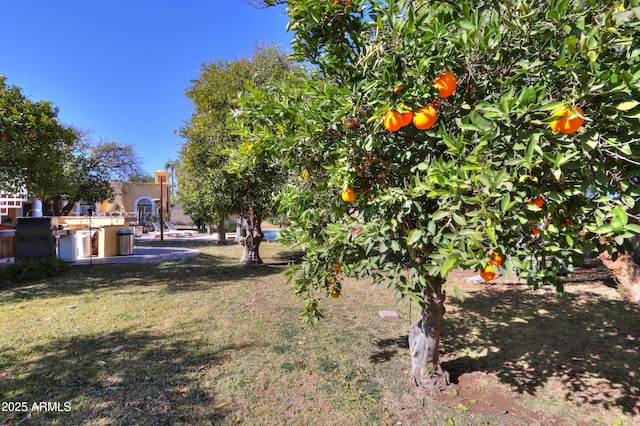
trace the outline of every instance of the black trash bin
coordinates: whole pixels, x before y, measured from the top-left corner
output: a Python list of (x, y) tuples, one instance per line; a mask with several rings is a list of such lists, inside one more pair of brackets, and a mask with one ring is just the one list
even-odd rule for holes
[(129, 255), (133, 254), (134, 244), (134, 235), (133, 231), (126, 229), (118, 231), (118, 255)]

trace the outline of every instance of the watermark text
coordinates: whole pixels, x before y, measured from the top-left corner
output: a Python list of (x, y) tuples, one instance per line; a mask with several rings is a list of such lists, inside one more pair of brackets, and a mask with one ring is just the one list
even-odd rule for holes
[(64, 402), (42, 401), (37, 402), (17, 401), (2, 401), (0, 404), (0, 412), (8, 412), (12, 413), (25, 412), (70, 412), (72, 408), (71, 401)]

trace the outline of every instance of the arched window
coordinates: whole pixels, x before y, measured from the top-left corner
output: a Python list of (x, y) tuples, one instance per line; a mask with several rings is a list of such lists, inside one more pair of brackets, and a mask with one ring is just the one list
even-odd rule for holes
[(152, 222), (151, 218), (153, 214), (153, 204), (151, 199), (147, 197), (136, 200), (136, 209), (138, 216), (138, 222)]

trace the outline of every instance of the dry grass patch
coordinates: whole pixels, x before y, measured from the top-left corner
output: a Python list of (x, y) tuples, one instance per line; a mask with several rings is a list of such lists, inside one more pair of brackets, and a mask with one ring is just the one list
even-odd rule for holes
[[(18, 401), (70, 403), (70, 412), (1, 412), (0, 424), (17, 424), (30, 415), (35, 424), (189, 424), (376, 425), (443, 424), (449, 418), (457, 424), (544, 424), (545, 420), (563, 419), (563, 424), (584, 424), (595, 420), (610, 424), (638, 421), (638, 310), (624, 304), (593, 270), (568, 284), (569, 294), (561, 300), (546, 292), (533, 293), (505, 282), (491, 286), (465, 285), (459, 274), (458, 282), (466, 296), (465, 303), (449, 299), (442, 345), (445, 364), (459, 384), (436, 400), (419, 394), (407, 382), (410, 365), (406, 338), (410, 321), (418, 318), (415, 305), (394, 306), (392, 293), (365, 283), (345, 279), (342, 298), (325, 300), (326, 320), (311, 328), (297, 319), (302, 303), (293, 295), (284, 275), (287, 260), (298, 256), (277, 243), (264, 244), (261, 251), (267, 265), (251, 268), (239, 266), (241, 246), (220, 247), (204, 242), (193, 241), (180, 243), (202, 250), (200, 256), (169, 263), (79, 266), (62, 277), (0, 291), (0, 402)], [(401, 320), (384, 320), (376, 313), (383, 308), (399, 311)]]

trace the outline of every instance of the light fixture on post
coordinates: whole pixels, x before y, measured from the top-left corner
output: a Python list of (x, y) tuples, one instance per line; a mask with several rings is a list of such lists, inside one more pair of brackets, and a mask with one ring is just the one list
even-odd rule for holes
[(159, 184), (160, 199), (159, 202), (159, 215), (160, 221), (159, 225), (160, 229), (160, 240), (164, 242), (164, 234), (163, 230), (164, 226), (163, 203), (163, 185), (167, 180), (172, 173), (168, 171), (162, 170), (157, 170), (153, 172), (155, 177), (155, 182)]

